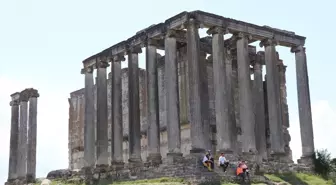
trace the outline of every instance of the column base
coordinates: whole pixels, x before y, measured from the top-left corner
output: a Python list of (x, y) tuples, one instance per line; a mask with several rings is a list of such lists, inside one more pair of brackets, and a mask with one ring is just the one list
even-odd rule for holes
[(162, 164), (162, 157), (160, 153), (152, 153), (150, 154), (149, 154), (147, 158), (147, 162), (148, 162), (150, 166), (157, 166), (161, 164)]
[(35, 175), (31, 174), (27, 174), (26, 177), (26, 182), (29, 183), (35, 183), (36, 182)]
[(167, 153), (167, 162), (168, 164), (172, 164), (181, 163), (183, 160), (183, 154), (181, 153), (174, 153), (170, 152), (172, 153)]
[(242, 160), (250, 162), (256, 162), (258, 158), (257, 157), (257, 153), (255, 152), (243, 152), (241, 157), (241, 161)]
[(275, 153), (271, 153), (271, 155), (269, 159), (268, 160), (270, 161), (283, 163), (287, 163), (291, 162), (289, 161), (287, 156), (286, 153), (282, 152), (273, 152)]
[(109, 171), (109, 166), (105, 164), (96, 164), (95, 169), (94, 167), (94, 172), (99, 173), (104, 173), (108, 171)]
[(125, 164), (124, 163), (123, 161), (112, 161), (111, 165), (112, 169), (116, 171), (119, 170), (123, 169)]
[(221, 154), (222, 153), (224, 153), (224, 156), (227, 160), (232, 161), (236, 161), (237, 159), (237, 155), (234, 155), (234, 151), (229, 149), (219, 149), (218, 151), (217, 149), (217, 154), (219, 155), (213, 154), (214, 156), (213, 155), (214, 159), (216, 156), (217, 160)]
[(314, 163), (314, 159), (313, 156), (301, 156), (301, 158), (296, 161), (300, 164), (311, 165), (315, 164)]
[(206, 150), (202, 148), (193, 148), (190, 150), (190, 154), (201, 154), (199, 153), (205, 154)]

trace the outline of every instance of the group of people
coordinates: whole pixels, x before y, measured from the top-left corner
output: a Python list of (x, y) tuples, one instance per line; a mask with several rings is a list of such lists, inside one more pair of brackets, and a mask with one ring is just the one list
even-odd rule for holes
[[(236, 175), (240, 177), (245, 180), (246, 176), (247, 178), (249, 174), (248, 168), (245, 161), (244, 160), (240, 162), (239, 162), (237, 167), (236, 170)], [(213, 171), (214, 167), (215, 167), (214, 163), (214, 159), (209, 149), (204, 156), (202, 162), (205, 168), (206, 167), (209, 171)], [(227, 169), (227, 167), (230, 165), (229, 160), (226, 159), (224, 155), (224, 153), (221, 153), (218, 160), (218, 166), (222, 168), (225, 173)]]

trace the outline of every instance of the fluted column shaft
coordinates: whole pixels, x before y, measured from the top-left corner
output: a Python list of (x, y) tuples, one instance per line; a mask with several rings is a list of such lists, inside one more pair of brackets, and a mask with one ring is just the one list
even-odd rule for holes
[(96, 120), (97, 118), (96, 129), (96, 140), (97, 138), (96, 145), (96, 165), (99, 166), (103, 166), (108, 165), (108, 118), (107, 91), (107, 77), (106, 68), (109, 66), (105, 57), (102, 57), (97, 59), (96, 67), (97, 69), (97, 83), (96, 81), (97, 87), (97, 115)]
[(232, 146), (233, 148), (232, 135), (232, 121), (229, 115), (229, 108), (228, 99), (232, 97), (228, 97), (227, 81), (226, 68), (225, 64), (226, 62), (226, 51), (224, 48), (224, 30), (221, 28), (213, 28), (208, 30), (208, 34), (212, 34), (212, 50), (214, 81), (215, 103), (216, 120), (217, 136), (217, 150), (221, 152), (225, 152), (225, 153), (233, 151)]
[(166, 108), (167, 114), (166, 118), (168, 137), (168, 155), (182, 155), (181, 150), (181, 131), (180, 127), (179, 106), (178, 82), (177, 67), (177, 44), (175, 36), (175, 31), (169, 30), (165, 38), (165, 77), (166, 99)]
[(89, 67), (82, 70), (81, 73), (85, 75), (85, 82), (84, 80), (85, 87), (84, 96), (85, 100), (84, 129), (84, 166), (87, 167), (94, 166), (95, 164), (95, 132), (94, 111), (94, 85), (93, 72), (93, 68)]
[(307, 63), (305, 48), (302, 46), (292, 47), (292, 52), (295, 52), (296, 68), (297, 87), (298, 99), (299, 116), (300, 124), (301, 137), (302, 149), (302, 158), (309, 158), (315, 152), (314, 143), (313, 126), (312, 122), (311, 103), (310, 99), (309, 80), (308, 74)]
[(152, 163), (157, 163), (155, 164), (161, 163), (160, 142), (160, 133), (159, 114), (159, 110), (158, 87), (158, 72), (157, 68), (158, 64), (157, 53), (157, 43), (153, 40), (149, 39), (147, 44), (146, 53), (146, 66), (147, 88), (147, 101), (148, 111), (147, 115), (148, 119), (147, 118), (148, 124), (147, 136), (148, 146), (148, 160)]
[(19, 93), (15, 93), (11, 95), (12, 99), (10, 103), (11, 109), (11, 123), (10, 142), (9, 160), (8, 175), (8, 181), (10, 181), (16, 179), (18, 170), (17, 171), (18, 157), (18, 153), (19, 125), (19, 98), (20, 94)]
[(129, 101), (128, 99), (129, 105), (128, 104), (129, 112), (129, 161), (130, 163), (135, 162), (140, 162), (142, 161), (141, 156), (141, 135), (140, 129), (141, 127), (140, 122), (140, 118), (139, 95), (139, 76), (138, 57), (138, 53), (141, 53), (141, 48), (131, 48), (131, 49), (128, 53), (128, 66), (129, 72), (128, 81), (128, 85), (129, 93), (128, 91)]
[(255, 133), (254, 129), (255, 125), (255, 119), (253, 111), (252, 95), (250, 81), (250, 62), (248, 54), (248, 36), (240, 33), (237, 37), (237, 57), (239, 89), (239, 99), (240, 121), (242, 132), (242, 153), (252, 153), (256, 152)]
[(254, 67), (254, 76), (253, 91), (255, 116), (256, 130), (255, 128), (256, 142), (256, 146), (259, 154), (262, 158), (263, 159), (267, 159), (266, 140), (266, 130), (264, 100), (264, 92), (263, 83), (262, 68), (261, 57), (258, 53)]
[(29, 107), (28, 130), (28, 142), (27, 163), (27, 180), (30, 182), (34, 182), (34, 181), (36, 177), (36, 151), (37, 131), (37, 99), (39, 96), (37, 90), (32, 89), (30, 90)]
[(113, 143), (111, 147), (111, 154), (112, 164), (116, 165), (118, 168), (123, 166), (123, 133), (122, 110), (122, 88), (121, 65), (121, 61), (125, 60), (124, 56), (120, 56), (118, 55), (113, 57), (111, 62), (112, 82), (112, 88), (111, 92), (112, 102), (111, 100), (112, 106), (111, 104), (112, 110), (112, 129), (111, 134), (112, 134), (111, 138)]
[(27, 136), (28, 130), (27, 131), (28, 125), (27, 127), (28, 107), (29, 93), (26, 89), (20, 93), (20, 117), (19, 136), (19, 146), (18, 161), (17, 166), (18, 174), (18, 178), (23, 179), (25, 179), (27, 174), (27, 160), (28, 144), (27, 140), (28, 140)]
[(281, 108), (280, 99), (279, 78), (277, 66), (278, 61), (275, 47), (277, 43), (273, 40), (268, 40), (270, 39), (260, 42), (260, 46), (265, 46), (265, 58), (267, 78), (267, 84), (268, 112), (269, 124), (270, 134), (271, 150), (271, 154), (283, 154), (284, 152), (283, 142), (282, 125)]
[(203, 95), (201, 87), (202, 87), (201, 70), (202, 64), (200, 60), (200, 48), (199, 39), (198, 26), (195, 19), (190, 19), (187, 26), (187, 45), (188, 65), (188, 69), (189, 91), (188, 89), (189, 97), (189, 105), (191, 130), (191, 153), (202, 153), (206, 150), (205, 142), (205, 138), (203, 130), (204, 128), (204, 121), (205, 113), (209, 110), (203, 111), (202, 106), (205, 106), (202, 101)]

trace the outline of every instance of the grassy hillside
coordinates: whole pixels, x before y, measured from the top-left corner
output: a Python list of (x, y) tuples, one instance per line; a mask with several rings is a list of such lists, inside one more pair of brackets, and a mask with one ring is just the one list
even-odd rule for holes
[[(306, 174), (299, 173), (297, 174), (267, 174), (265, 175), (269, 180), (275, 184), (282, 185), (333, 185), (333, 182), (331, 180), (327, 181), (322, 178), (318, 176)], [(156, 179), (142, 180), (132, 181), (116, 182), (110, 185), (185, 185), (189, 184), (182, 179), (178, 178), (158, 178), (160, 179)], [(51, 185), (79, 185), (77, 184), (66, 183), (59, 181), (52, 181)], [(222, 185), (239, 185), (237, 184), (231, 183), (227, 183), (223, 182)], [(266, 185), (266, 183), (252, 183), (252, 185)], [(36, 185), (40, 185), (41, 183), (42, 182), (38, 182), (34, 184)]]

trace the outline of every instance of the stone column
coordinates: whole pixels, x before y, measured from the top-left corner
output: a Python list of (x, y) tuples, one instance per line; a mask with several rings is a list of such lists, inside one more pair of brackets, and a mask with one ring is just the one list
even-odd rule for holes
[(8, 175), (8, 182), (12, 182), (14, 180), (18, 177), (17, 175), (18, 153), (19, 125), (19, 104), (20, 92), (19, 94), (18, 92), (11, 95), (12, 101), (10, 102), (11, 110), (11, 123), (10, 142), (9, 162)]
[(36, 177), (36, 150), (37, 130), (37, 99), (39, 95), (38, 91), (34, 89), (29, 89), (30, 93), (29, 103), (29, 107), (28, 136), (28, 142), (27, 163), (27, 182), (34, 182)]
[(156, 63), (158, 62), (157, 55), (158, 57), (157, 50), (157, 44), (155, 40), (149, 39), (147, 44), (146, 53), (146, 67), (147, 89), (147, 107), (148, 105), (147, 111), (148, 111), (147, 115), (148, 131), (147, 129), (148, 153), (148, 161), (152, 164), (161, 164), (160, 141), (160, 133), (159, 114), (159, 110), (158, 87), (158, 72), (157, 68), (158, 64)]
[(212, 52), (214, 81), (215, 101), (216, 122), (217, 138), (217, 151), (222, 152), (229, 154), (233, 152), (232, 131), (232, 121), (229, 115), (229, 107), (228, 100), (232, 97), (228, 97), (228, 93), (229, 89), (227, 87), (226, 62), (226, 51), (224, 48), (224, 29), (217, 27), (216, 28), (212, 28), (207, 31), (208, 34), (212, 34)]
[(302, 151), (302, 155), (301, 160), (310, 159), (312, 155), (315, 152), (314, 143), (313, 127), (312, 120), (311, 105), (310, 98), (309, 81), (307, 65), (305, 48), (302, 46), (292, 47), (291, 51), (295, 53), (296, 67), (297, 86), (298, 100), (299, 113), (300, 127), (301, 135)]
[(181, 133), (179, 111), (179, 100), (177, 68), (177, 45), (175, 32), (173, 30), (169, 30), (166, 35), (165, 40), (165, 77), (166, 99), (166, 107), (167, 115), (166, 117), (168, 141), (168, 150), (167, 157), (170, 158), (182, 156), (181, 149)]
[(129, 112), (129, 133), (128, 137), (129, 145), (129, 162), (134, 164), (142, 162), (141, 155), (141, 147), (140, 118), (139, 95), (139, 76), (138, 57), (138, 53), (142, 53), (141, 48), (130, 48), (130, 51), (128, 53), (128, 67), (129, 71), (128, 80), (128, 86), (129, 92), (128, 90), (129, 101), (128, 99), (129, 105), (128, 104)]
[(235, 122), (236, 132), (232, 133), (236, 136), (236, 145), (235, 149), (236, 153), (241, 154), (242, 152), (241, 133), (240, 117), (239, 108), (240, 103), (239, 102), (239, 91), (238, 74), (237, 57), (233, 53), (231, 54), (232, 58), (232, 85), (233, 97), (233, 101), (234, 107), (233, 105), (234, 110)]
[(287, 100), (287, 96), (286, 79), (286, 70), (287, 66), (284, 65), (282, 60), (279, 60), (278, 67), (279, 72), (280, 88), (281, 108), (282, 124), (283, 128), (284, 146), (284, 150), (287, 157), (289, 161), (293, 162), (292, 159), (292, 152), (290, 146), (291, 137), (288, 130), (289, 126), (289, 117)]
[(28, 103), (29, 97), (30, 95), (28, 90), (26, 89), (20, 93), (20, 116), (19, 123), (20, 121), (19, 132), (19, 144), (18, 163), (17, 162), (18, 178), (21, 179), (26, 179), (27, 171), (27, 154), (28, 150), (27, 141), (27, 131), (28, 133), (27, 127), (28, 107)]
[(116, 169), (120, 169), (124, 166), (123, 153), (123, 131), (122, 108), (122, 83), (121, 66), (121, 62), (125, 60), (124, 56), (120, 55), (117, 55), (112, 58), (111, 64), (112, 82), (112, 86), (111, 95), (112, 99), (111, 104), (112, 110), (111, 115), (112, 113), (112, 124), (111, 128), (112, 128), (111, 134), (112, 134), (111, 138), (113, 143), (111, 147), (111, 154), (112, 164)]
[[(236, 82), (238, 81), (234, 80), (233, 75), (234, 74), (233, 69), (233, 55), (230, 49), (231, 48), (224, 48), (227, 54), (225, 61), (226, 79), (227, 83), (226, 85), (228, 101), (228, 108), (229, 118), (231, 126), (231, 136), (232, 148), (235, 152), (237, 149), (237, 129), (236, 118), (234, 101), (235, 91), (235, 86), (239, 84)], [(235, 72), (235, 75), (237, 75), (237, 72)]]
[(258, 151), (260, 157), (265, 160), (267, 159), (266, 140), (266, 127), (265, 118), (264, 97), (263, 79), (262, 72), (262, 63), (260, 53), (258, 53), (253, 67), (254, 67), (254, 73), (253, 94), (254, 103), (255, 117), (255, 121), (256, 125), (255, 127), (256, 143), (256, 147)]
[(267, 77), (267, 81), (268, 115), (270, 132), (271, 150), (271, 154), (274, 158), (277, 155), (283, 155), (284, 153), (283, 141), (282, 126), (281, 111), (280, 100), (279, 77), (277, 69), (277, 62), (278, 58), (276, 54), (276, 48), (275, 50), (276, 42), (273, 40), (268, 39), (260, 42), (260, 47), (265, 47), (265, 60)]
[(189, 105), (191, 130), (191, 149), (190, 153), (204, 153), (206, 148), (205, 143), (205, 138), (203, 130), (204, 128), (204, 119), (205, 115), (204, 114), (208, 112), (203, 110), (202, 106), (206, 106), (203, 103), (202, 98), (204, 98), (201, 87), (202, 87), (201, 71), (202, 65), (200, 58), (200, 49), (198, 27), (199, 27), (195, 19), (190, 19), (187, 26), (187, 45), (188, 65), (188, 69), (189, 91), (188, 89), (189, 97)]
[(97, 113), (96, 134), (96, 165), (97, 167), (101, 166), (104, 167), (108, 165), (108, 130), (108, 116), (107, 93), (107, 78), (106, 69), (109, 65), (107, 61), (106, 57), (99, 57), (97, 60), (96, 66), (97, 70), (97, 78), (96, 82), (97, 88)]
[(95, 132), (94, 111), (94, 84), (93, 73), (93, 69), (92, 67), (88, 67), (81, 70), (81, 74), (85, 74), (85, 89), (84, 96), (85, 100), (84, 121), (84, 166), (87, 167), (91, 167), (95, 165)]
[(252, 95), (250, 81), (250, 63), (248, 51), (248, 36), (241, 33), (237, 34), (237, 60), (238, 70), (239, 92), (239, 103), (240, 121), (242, 132), (242, 152), (246, 154), (255, 154), (256, 150), (255, 135), (255, 119), (253, 111)]

